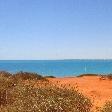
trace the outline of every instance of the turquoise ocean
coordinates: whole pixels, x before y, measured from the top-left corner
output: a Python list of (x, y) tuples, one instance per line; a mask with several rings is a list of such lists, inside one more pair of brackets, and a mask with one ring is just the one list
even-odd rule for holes
[(21, 71), (30, 72), (34, 72), (38, 73), (42, 75), (52, 75), (57, 77), (72, 76), (76, 76), (82, 74), (90, 73), (103, 74), (107, 74), (112, 73), (112, 60), (1, 60), (0, 63), (0, 71), (7, 71), (13, 73)]

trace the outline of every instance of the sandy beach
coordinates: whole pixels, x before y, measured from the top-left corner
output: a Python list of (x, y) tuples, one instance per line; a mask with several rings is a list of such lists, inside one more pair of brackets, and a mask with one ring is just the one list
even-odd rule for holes
[(73, 77), (57, 78), (49, 78), (49, 81), (53, 83), (57, 83), (57, 82), (62, 85), (65, 85), (69, 87), (69, 86), (72, 87), (77, 87), (77, 89), (92, 100), (93, 102), (94, 107), (98, 107), (103, 106), (105, 102), (112, 99), (112, 81), (107, 79), (103, 80), (101, 80), (99, 76), (85, 76), (83, 77)]

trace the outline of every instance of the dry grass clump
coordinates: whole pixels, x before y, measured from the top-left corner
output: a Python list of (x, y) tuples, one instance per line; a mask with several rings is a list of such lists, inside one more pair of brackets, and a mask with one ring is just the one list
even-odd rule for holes
[(106, 80), (107, 78), (107, 76), (105, 75), (100, 75), (99, 79), (102, 80)]
[(101, 110), (101, 112), (112, 112), (112, 101), (108, 101), (108, 103), (107, 101)]
[(24, 80), (45, 80), (45, 78), (40, 75), (36, 73), (22, 72), (23, 71), (19, 72), (13, 75), (14, 78)]
[(7, 92), (13, 101), (13, 103), (6, 106), (5, 109), (6, 111), (3, 112), (90, 112), (90, 109), (92, 105), (89, 99), (86, 98), (81, 94), (76, 91), (67, 89), (65, 88), (60, 88), (52, 86), (49, 84), (42, 88), (41, 87), (33, 88), (32, 86), (28, 86), (21, 84), (19, 84), (13, 88), (13, 90)]
[(5, 105), (6, 105), (8, 101), (7, 98), (8, 90), (10, 90), (15, 86), (16, 86), (17, 83), (18, 82), (11, 77), (8, 77), (0, 76), (0, 106)]
[[(28, 73), (25, 73), (21, 72), (21, 74), (16, 75), (14, 75), (8, 72), (2, 71), (0, 73), (0, 106), (3, 106), (9, 104), (9, 102), (13, 102), (12, 101), (12, 99), (10, 98), (8, 96), (10, 89), (12, 91), (14, 87), (21, 83), (24, 83), (25, 79), (29, 80), (27, 79), (34, 79), (31, 81), (44, 80), (46, 79), (44, 78), (43, 77), (38, 75), (37, 76), (33, 76), (36, 75), (37, 74), (32, 73), (32, 74)], [(33, 74), (34, 74), (35, 75), (31, 75)], [(18, 76), (20, 75), (21, 77)], [(28, 74), (28, 76), (26, 75)], [(11, 99), (10, 101), (9, 99), (10, 99)]]
[(107, 77), (107, 79), (112, 80), (112, 74), (108, 74)]
[(112, 80), (112, 74), (108, 74), (106, 75), (100, 75), (100, 78), (98, 79), (103, 80)]
[(4, 71), (0, 71), (0, 77), (8, 77), (12, 76), (12, 74), (8, 72)]
[(50, 82), (44, 81), (44, 83), (40, 84), (40, 80), (38, 84), (38, 80), (36, 83), (36, 88), (33, 83), (31, 83), (27, 85), (22, 82), (19, 81), (18, 80), (16, 84), (13, 77), (9, 78), (5, 77), (1, 77), (0, 80), (0, 112), (90, 112), (92, 105), (91, 101), (76, 90), (75, 90), (71, 88), (67, 89), (65, 86), (60, 87), (52, 84)]

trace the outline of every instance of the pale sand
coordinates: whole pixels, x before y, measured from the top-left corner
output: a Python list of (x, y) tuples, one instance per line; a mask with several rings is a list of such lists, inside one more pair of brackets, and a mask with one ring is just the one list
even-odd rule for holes
[(57, 83), (58, 80), (59, 84), (65, 85), (66, 83), (66, 86), (69, 86), (69, 83), (71, 87), (76, 87), (76, 85), (80, 92), (81, 92), (86, 96), (90, 98), (91, 98), (92, 102), (94, 99), (93, 105), (94, 103), (94, 107), (98, 107), (97, 106), (99, 107), (103, 105), (104, 105), (105, 102), (112, 99), (112, 81), (108, 80), (109, 79), (104, 80), (100, 80), (98, 76), (86, 76), (82, 77), (74, 77), (58, 78), (49, 78), (49, 82), (50, 81), (53, 83)]

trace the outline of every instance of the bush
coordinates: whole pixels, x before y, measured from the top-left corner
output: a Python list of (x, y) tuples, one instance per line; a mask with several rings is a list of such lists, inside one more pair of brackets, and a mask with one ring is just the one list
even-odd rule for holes
[(101, 112), (112, 112), (112, 101), (108, 101), (110, 102), (106, 102), (106, 103), (102, 109), (101, 108)]
[(45, 80), (45, 78), (40, 75), (36, 73), (23, 72), (19, 72), (15, 74), (14, 75), (13, 77), (17, 79), (26, 80), (35, 80), (33, 79), (40, 80)]
[(98, 76), (98, 74), (82, 74), (78, 76), (76, 77), (79, 77), (90, 76)]
[(107, 76), (105, 75), (100, 75), (99, 79), (102, 80), (106, 80)]
[[(41, 83), (37, 81), (36, 86), (35, 88), (32, 83), (29, 85), (25, 85), (24, 83), (20, 82), (19, 82), (15, 85), (14, 86), (13, 78), (3, 78), (5, 79), (1, 79), (0, 80), (1, 81), (0, 88), (2, 88), (1, 91), (5, 90), (3, 95), (5, 95), (4, 97), (5, 101), (3, 102), (1, 102), (1, 106), (0, 111), (3, 112), (90, 112), (92, 105), (91, 101), (76, 90), (75, 90), (71, 88), (68, 89), (64, 86), (58, 87), (46, 81)], [(3, 80), (6, 81), (3, 83)], [(1, 85), (2, 83), (4, 84), (2, 85)], [(3, 98), (2, 99), (3, 101)]]
[(43, 76), (46, 78), (57, 78), (54, 76)]
[(112, 80), (112, 74), (108, 74), (107, 77), (107, 79)]
[[(15, 89), (13, 88), (19, 84), (24, 82), (24, 80), (29, 79), (31, 80), (31, 78), (33, 82), (34, 80), (32, 79), (35, 79), (35, 81), (40, 80), (44, 80), (46, 79), (41, 76), (33, 73), (21, 72), (20, 72), (15, 75), (9, 73), (4, 71), (1, 71), (0, 74), (0, 106), (3, 106), (8, 104), (12, 102), (12, 99), (8, 96), (10, 90)], [(10, 98), (11, 100), (9, 100)]]
[(17, 81), (15, 80), (11, 77), (10, 78), (6, 77), (0, 77), (0, 106), (5, 105), (8, 103), (7, 96), (9, 90), (11, 90), (15, 85), (16, 87)]
[(100, 75), (100, 80), (108, 80), (106, 79), (111, 80), (112, 80), (112, 74), (108, 74), (104, 75)]
[(0, 77), (11, 77), (13, 75), (11, 73), (4, 71), (0, 71)]

